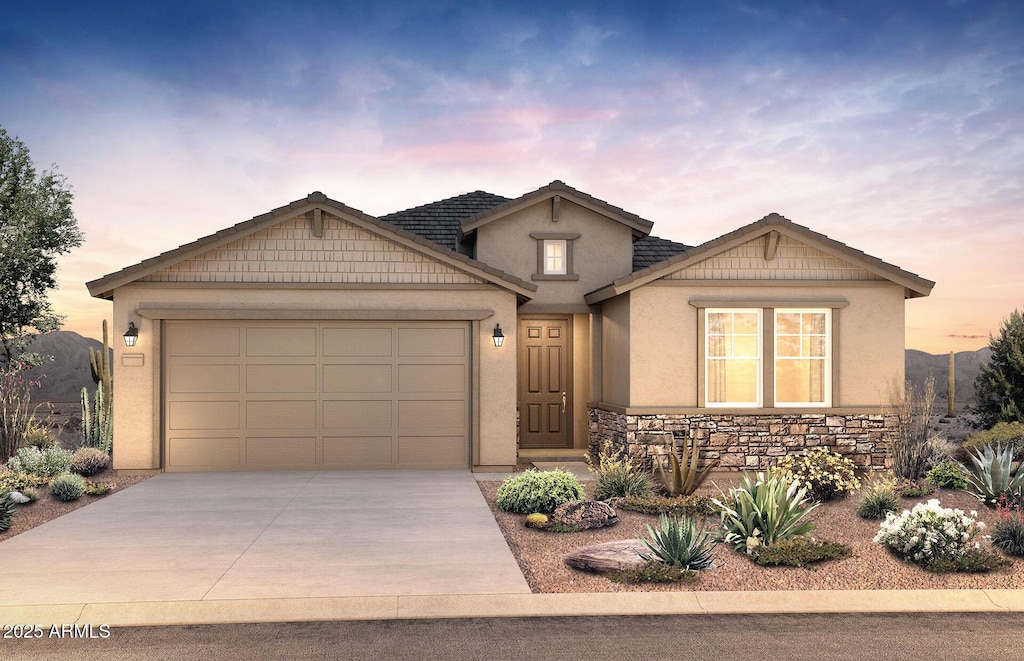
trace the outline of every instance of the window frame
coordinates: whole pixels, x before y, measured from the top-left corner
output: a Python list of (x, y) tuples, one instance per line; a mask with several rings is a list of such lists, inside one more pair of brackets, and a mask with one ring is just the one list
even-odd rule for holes
[[(772, 369), (773, 405), (777, 408), (832, 408), (833, 364), (833, 355), (832, 309), (819, 307), (795, 308), (772, 308), (773, 333), (772, 342)], [(819, 358), (814, 356), (780, 357), (778, 351), (779, 326), (778, 319), (780, 314), (796, 314), (820, 314), (824, 317), (825, 329), (824, 335), (825, 343), (825, 355)], [(824, 364), (824, 373), (823, 378), (824, 398), (822, 402), (792, 402), (780, 401), (778, 394), (778, 364), (780, 360), (821, 360)]]
[[(706, 308), (704, 312), (703, 337), (703, 373), (704, 379), (703, 390), (705, 408), (763, 408), (764, 392), (764, 371), (765, 353), (763, 344), (764, 326), (764, 313), (762, 308)], [(709, 330), (711, 314), (730, 313), (735, 318), (736, 313), (753, 313), (757, 320), (756, 345), (757, 349), (756, 362), (756, 400), (752, 402), (712, 402), (709, 396), (709, 389), (711, 380), (709, 376), (709, 365), (713, 357), (709, 356)], [(728, 360), (729, 357), (720, 357), (715, 360)], [(751, 357), (744, 357), (746, 361)]]
[[(562, 280), (574, 281), (579, 280), (579, 276), (574, 271), (574, 264), (573, 255), (574, 241), (581, 236), (577, 233), (530, 233), (530, 237), (537, 241), (537, 260), (536, 273), (532, 276), (532, 280), (537, 281), (549, 280), (553, 281)], [(557, 242), (564, 245), (563, 260), (564, 272), (547, 272), (547, 245), (551, 242)]]
[[(544, 261), (541, 271), (542, 275), (551, 275), (560, 276), (568, 274), (567, 254), (568, 246), (568, 241), (564, 239), (542, 239), (542, 249), (544, 253)], [(559, 248), (560, 254), (554, 255), (550, 252), (552, 248)], [(561, 268), (552, 268), (552, 263), (557, 261)]]

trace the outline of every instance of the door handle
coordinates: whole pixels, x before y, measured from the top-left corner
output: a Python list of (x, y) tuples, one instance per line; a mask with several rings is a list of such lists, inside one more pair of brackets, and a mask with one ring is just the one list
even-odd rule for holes
[(566, 402), (567, 404), (566, 392), (563, 391), (561, 396), (562, 404), (561, 413), (564, 414), (566, 413)]

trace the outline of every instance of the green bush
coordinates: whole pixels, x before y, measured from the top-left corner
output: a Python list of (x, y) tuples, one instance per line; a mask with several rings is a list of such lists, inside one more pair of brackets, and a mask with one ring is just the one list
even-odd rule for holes
[(496, 504), (500, 510), (523, 514), (552, 512), (557, 506), (569, 501), (582, 500), (585, 495), (583, 486), (573, 474), (560, 469), (545, 471), (531, 469), (506, 479), (498, 489)]
[(640, 583), (676, 583), (695, 576), (697, 572), (683, 567), (668, 565), (655, 561), (650, 561), (636, 569), (627, 569), (608, 573), (607, 577), (614, 582), (635, 584)]
[(691, 494), (683, 497), (669, 497), (658, 495), (651, 495), (646, 497), (630, 496), (612, 501), (611, 503), (615, 508), (647, 514), (665, 514), (679, 516), (683, 515), (692, 517), (697, 516), (709, 516), (719, 513), (712, 497), (704, 494)]
[(788, 455), (779, 458), (772, 474), (788, 475), (802, 486), (806, 488), (814, 500), (821, 502), (843, 497), (849, 492), (860, 488), (860, 482), (854, 475), (855, 465), (852, 460), (823, 446), (808, 450), (801, 456)]
[(934, 493), (935, 487), (925, 480), (916, 480), (901, 478), (896, 482), (895, 489), (896, 493), (902, 498), (920, 498)]
[(8, 469), (15, 472), (22, 472), (46, 478), (54, 477), (70, 470), (73, 456), (72, 452), (58, 447), (43, 448), (31, 447), (23, 447), (18, 450), (8, 463)]
[(975, 519), (976, 513), (965, 514), (962, 510), (941, 507), (938, 500), (933, 499), (925, 503), (919, 503), (910, 510), (904, 510), (901, 514), (889, 513), (873, 540), (883, 545), (892, 553), (906, 560), (914, 562), (931, 571), (940, 572), (954, 571), (971, 572), (990, 571), (1001, 566), (997, 554), (982, 551), (979, 543), (973, 541), (976, 535), (985, 528), (985, 524)]
[(57, 440), (49, 429), (38, 424), (31, 424), (26, 429), (22, 438), (22, 444), (27, 447), (34, 447), (42, 449), (51, 448), (57, 446)]
[(20, 493), (27, 498), (29, 503), (37, 502), (40, 496), (38, 490), (32, 487), (27, 487), (20, 490)]
[(807, 537), (796, 537), (776, 542), (770, 546), (759, 547), (756, 553), (752, 557), (759, 565), (804, 567), (810, 564), (835, 559), (850, 557), (852, 552), (849, 546), (841, 543), (822, 540), (817, 540)]
[(968, 435), (962, 444), (963, 450), (968, 453), (980, 450), (986, 446), (993, 447), (997, 445), (1006, 446), (1011, 446), (1015, 447), (1014, 456), (1015, 460), (1024, 459), (1024, 423), (1017, 421), (1012, 422), (999, 422), (991, 428)]
[(606, 501), (612, 498), (631, 496), (649, 496), (653, 491), (653, 485), (650, 476), (642, 468), (637, 461), (629, 457), (623, 457), (622, 450), (611, 452), (610, 443), (606, 444), (595, 466), (588, 456), (588, 468), (595, 477), (594, 492), (595, 500)]
[(805, 518), (818, 506), (806, 499), (806, 490), (785, 475), (774, 475), (766, 479), (763, 473), (758, 473), (756, 478), (749, 473), (743, 472), (741, 487), (731, 489), (728, 495), (714, 502), (720, 508), (723, 532), (722, 540), (733, 545), (735, 550), (751, 553), (760, 545), (770, 546), (777, 541), (808, 534), (815, 526)]
[(71, 469), (74, 472), (84, 476), (90, 476), (106, 470), (110, 465), (110, 459), (109, 455), (100, 449), (88, 447), (82, 447), (75, 451), (73, 455)]
[(889, 512), (897, 512), (900, 508), (900, 501), (896, 489), (896, 482), (887, 476), (877, 476), (870, 481), (866, 487), (862, 490), (862, 494), (856, 510), (859, 517), (870, 519), (884, 519)]
[(651, 553), (640, 552), (640, 557), (647, 561), (657, 561), (667, 565), (677, 566), (691, 570), (700, 570), (711, 566), (713, 561), (713, 548), (718, 540), (692, 519), (685, 517), (670, 517), (663, 514), (659, 518), (659, 528), (655, 529), (651, 525), (646, 526), (650, 540), (644, 538), (639, 540)]
[(34, 475), (23, 472), (19, 472), (3, 469), (0, 472), (0, 490), (19, 491), (24, 492), (25, 488), (41, 485), (47, 483), (47, 478)]
[(59, 500), (67, 502), (76, 500), (84, 495), (87, 488), (87, 484), (84, 478), (80, 475), (72, 473), (65, 473), (58, 476), (50, 482), (50, 486), (52, 495)]
[(961, 465), (957, 461), (950, 459), (946, 459), (939, 463), (934, 465), (928, 472), (926, 476), (928, 483), (932, 484), (938, 487), (962, 490), (966, 489), (969, 485), (966, 473)]
[(936, 573), (958, 572), (963, 573), (985, 573), (1009, 567), (1012, 563), (995, 552), (981, 548), (968, 550), (963, 556), (953, 559), (940, 558), (921, 565), (927, 570)]
[(0, 490), (0, 532), (5, 532), (10, 528), (15, 512), (16, 506), (9, 490)]

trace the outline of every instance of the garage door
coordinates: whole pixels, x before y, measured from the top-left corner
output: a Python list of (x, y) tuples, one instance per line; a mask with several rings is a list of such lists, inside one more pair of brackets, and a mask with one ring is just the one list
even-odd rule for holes
[(164, 328), (164, 467), (168, 471), (351, 468), (464, 468), (468, 466), (469, 374), (469, 326), (463, 322), (261, 322), (166, 321)]

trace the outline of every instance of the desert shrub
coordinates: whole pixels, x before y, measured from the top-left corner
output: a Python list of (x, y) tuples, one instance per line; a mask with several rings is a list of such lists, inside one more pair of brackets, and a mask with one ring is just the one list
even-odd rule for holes
[(27, 487), (20, 490), (20, 493), (27, 498), (29, 503), (36, 502), (40, 496), (38, 490), (32, 487)]
[(925, 479), (917, 480), (913, 480), (902, 478), (895, 483), (895, 492), (902, 498), (921, 498), (933, 494), (936, 488)]
[(896, 483), (890, 476), (876, 476), (861, 490), (861, 497), (856, 510), (859, 517), (871, 519), (884, 519), (888, 513), (898, 511), (900, 507), (899, 497), (896, 491)]
[(47, 478), (57, 476), (70, 470), (72, 462), (72, 452), (58, 447), (45, 448), (29, 447), (23, 447), (18, 450), (8, 463), (8, 469), (17, 472), (23, 472)]
[(24, 492), (25, 488), (44, 484), (47, 482), (47, 478), (18, 471), (14, 471), (6, 469), (0, 469), (0, 489), (12, 491), (16, 490)]
[(893, 554), (918, 564), (932, 571), (973, 571), (969, 567), (986, 564), (978, 553), (969, 553), (980, 551), (980, 544), (973, 541), (976, 535), (984, 529), (985, 524), (975, 519), (976, 513), (965, 514), (962, 510), (943, 508), (935, 498), (925, 503), (919, 503), (910, 510), (905, 510), (900, 514), (889, 512), (873, 540), (883, 545)]
[(650, 561), (636, 569), (626, 569), (608, 573), (607, 577), (614, 582), (621, 583), (676, 583), (695, 576), (698, 572), (679, 566), (669, 565), (656, 561)]
[(1012, 471), (1013, 455), (1012, 447), (986, 446), (969, 454), (973, 469), (966, 474), (970, 490), (977, 498), (990, 505), (995, 505), (1003, 495), (1014, 497), (1024, 492), (1024, 461), (1018, 466), (1016, 472)]
[(1009, 555), (1024, 556), (1024, 510), (1019, 507), (1020, 503), (1014, 502), (1004, 496), (997, 506), (996, 512), (998, 517), (992, 528), (991, 537), (992, 546), (998, 548)]
[(541, 529), (547, 527), (549, 523), (549, 519), (547, 515), (540, 513), (532, 513), (526, 516), (525, 523), (526, 527)]
[(850, 557), (852, 552), (849, 546), (845, 544), (823, 540), (815, 540), (809, 537), (796, 537), (776, 542), (770, 546), (759, 547), (756, 553), (751, 556), (759, 565), (804, 567), (810, 564), (835, 559)]
[(1024, 315), (1018, 310), (1014, 310), (1008, 318), (1003, 321), (997, 336), (990, 336), (989, 345), (991, 352), (989, 360), (983, 364), (974, 384), (976, 403), (975, 411), (985, 426), (992, 426), (999, 422), (1024, 421), (1024, 328)]
[(940, 459), (941, 445), (935, 441), (929, 430), (929, 421), (935, 398), (935, 385), (933, 377), (928, 377), (922, 391), (908, 380), (902, 392), (895, 390), (890, 394), (890, 400), (885, 412), (896, 421), (896, 426), (887, 436), (887, 448), (892, 464), (892, 470), (897, 478), (916, 480), (922, 478), (930, 466)]
[(594, 495), (595, 500), (606, 501), (615, 497), (638, 496), (648, 496), (653, 492), (653, 486), (650, 477), (635, 459), (623, 455), (622, 449), (612, 452), (610, 443), (606, 443), (596, 465), (587, 456), (588, 468), (595, 478)]
[(0, 532), (5, 532), (10, 528), (16, 509), (16, 505), (11, 495), (11, 492), (7, 490), (0, 490)]
[(38, 424), (31, 424), (25, 431), (22, 440), (23, 446), (43, 449), (55, 447), (57, 444), (57, 440), (53, 434), (49, 429)]
[(39, 383), (26, 377), (26, 371), (32, 365), (16, 359), (0, 364), (0, 462), (6, 461), (14, 455), (27, 430), (34, 425), (34, 415), (36, 407), (31, 406), (31, 392), (34, 387), (38, 387)]
[(815, 526), (805, 518), (818, 506), (806, 499), (806, 490), (784, 475), (774, 475), (766, 479), (763, 473), (758, 473), (756, 478), (749, 473), (743, 472), (741, 487), (730, 489), (728, 496), (722, 494), (722, 500), (715, 499), (715, 505), (721, 508), (722, 539), (736, 550), (751, 553), (760, 545), (770, 545), (784, 539), (808, 534)]
[(955, 559), (938, 559), (921, 566), (930, 571), (936, 573), (958, 572), (965, 573), (985, 573), (1012, 566), (1011, 562), (1001, 556), (996, 552), (981, 548), (975, 549), (971, 548), (962, 557)]
[(652, 495), (645, 497), (629, 496), (610, 502), (615, 508), (647, 514), (664, 514), (678, 516), (684, 515), (692, 517), (713, 515), (719, 512), (715, 505), (713, 497), (703, 494), (692, 494), (682, 497), (669, 497), (658, 495)]
[(700, 524), (687, 517), (670, 517), (663, 514), (659, 518), (659, 527), (646, 526), (650, 539), (640, 539), (641, 543), (648, 549), (649, 553), (641, 552), (639, 557), (648, 561), (657, 561), (667, 565), (676, 566), (691, 570), (699, 570), (711, 566), (713, 561), (713, 547), (719, 541)]
[(87, 486), (85, 479), (80, 475), (72, 473), (65, 473), (58, 476), (51, 481), (50, 486), (51, 492), (56, 499), (63, 501), (72, 501), (76, 500), (85, 494)]
[(801, 486), (807, 488), (813, 499), (821, 502), (843, 497), (849, 492), (860, 488), (860, 482), (854, 475), (855, 465), (852, 460), (823, 446), (818, 446), (799, 456), (787, 455), (778, 460), (772, 473), (787, 474)]
[(110, 457), (104, 452), (96, 448), (86, 447), (82, 447), (75, 451), (73, 455), (71, 469), (74, 472), (84, 476), (90, 476), (101, 472), (107, 469), (110, 464)]
[(496, 503), (500, 510), (523, 514), (551, 512), (559, 505), (566, 502), (583, 499), (585, 494), (583, 486), (573, 474), (563, 470), (539, 471), (531, 469), (506, 479), (498, 489)]
[(1012, 422), (999, 422), (989, 429), (970, 434), (962, 443), (962, 447), (965, 453), (980, 450), (985, 447), (1004, 446), (1014, 446), (1014, 460), (1024, 459), (1024, 423), (1016, 421)]
[(109, 483), (99, 483), (87, 480), (86, 481), (85, 495), (95, 496), (104, 495), (110, 492), (114, 485)]
[(947, 459), (935, 465), (927, 472), (927, 482), (938, 487), (957, 489), (962, 490), (968, 488), (969, 484), (966, 473), (961, 465), (953, 459)]

